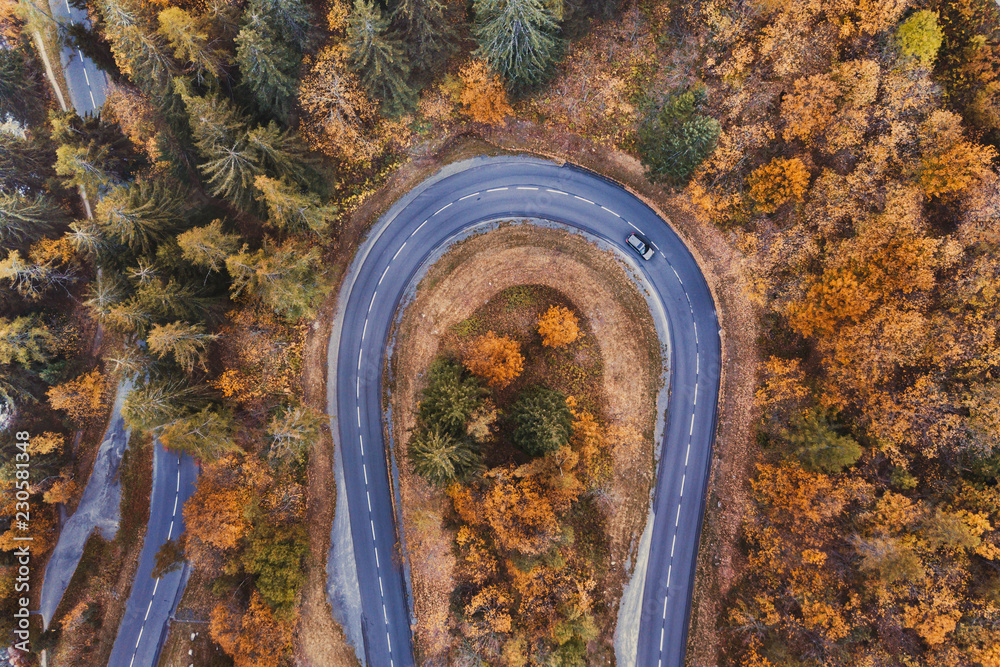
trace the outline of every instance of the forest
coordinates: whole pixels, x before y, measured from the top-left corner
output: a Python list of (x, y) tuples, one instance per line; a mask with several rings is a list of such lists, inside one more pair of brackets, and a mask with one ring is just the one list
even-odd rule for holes
[[(31, 431), (30, 507), (35, 550), (42, 554), (56, 541), (57, 504), (74, 502), (83, 487), (77, 464), (99, 436), (119, 381), (136, 385), (123, 411), (127, 425), (203, 462), (197, 491), (184, 510), (188, 532), (160, 555), (165, 568), (182, 556), (214, 581), (209, 634), (237, 666), (290, 661), (295, 647), (306, 540), (307, 470), (326, 417), (302, 400), (303, 340), (337, 283), (356, 239), (345, 224), (424, 140), (500, 127), (539, 128), (556, 144), (570, 135), (641, 160), (647, 178), (688, 201), (741, 255), (760, 332), (752, 498), (740, 530), (741, 571), (722, 604), (718, 661), (735, 665), (1000, 665), (1000, 256), (1000, 8), (991, 0), (471, 0), (329, 0), (76, 0), (91, 25), (61, 26), (57, 39), (91, 57), (111, 79), (102, 113), (81, 118), (57, 105), (34, 34), (49, 20), (38, 3), (2, 0), (0, 12), (0, 467), (0, 590), (4, 630), (14, 605), (15, 431)], [(463, 514), (457, 490), (455, 509), (467, 526), (464, 559), (480, 544), (528, 553), (532, 536), (557, 534), (559, 507), (523, 536), (495, 533), (485, 507), (501, 507), (530, 483), (513, 469), (463, 491), (497, 498)], [(530, 598), (530, 584), (491, 570), (462, 601), (473, 633), (506, 628), (504, 615)], [(84, 600), (46, 640), (66, 663), (84, 654), (105, 614), (99, 602)], [(563, 664), (581, 664), (577, 648), (588, 639), (585, 566), (564, 585), (577, 592), (579, 614), (533, 630), (566, 639)], [(557, 430), (572, 438), (582, 417), (560, 410)], [(470, 388), (460, 367), (440, 366), (440, 377)], [(447, 441), (424, 414), (425, 438)], [(516, 632), (506, 658), (519, 665)]]

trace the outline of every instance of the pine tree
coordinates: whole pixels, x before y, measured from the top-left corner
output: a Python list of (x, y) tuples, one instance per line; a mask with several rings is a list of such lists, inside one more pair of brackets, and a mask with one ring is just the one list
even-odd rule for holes
[(783, 435), (789, 442), (795, 454), (807, 470), (831, 473), (839, 472), (845, 467), (853, 465), (861, 455), (863, 450), (853, 438), (841, 435), (834, 429), (825, 413), (814, 410), (804, 417), (797, 419), (791, 430), (786, 430)]
[(557, 391), (539, 387), (527, 392), (519, 398), (513, 407), (511, 419), (515, 427), (512, 437), (513, 442), (521, 449), (532, 456), (541, 456), (555, 451), (568, 443), (571, 434), (572, 414), (566, 403), (566, 397)]
[(65, 288), (80, 277), (73, 266), (61, 266), (53, 260), (37, 261), (30, 257), (26, 258), (21, 255), (20, 251), (14, 250), (9, 252), (7, 258), (0, 262), (0, 280), (9, 280), (12, 287), (25, 297), (34, 300), (40, 299), (46, 291), (55, 287)]
[(180, 367), (190, 373), (198, 366), (205, 368), (206, 364), (207, 346), (214, 340), (218, 339), (218, 335), (206, 333), (203, 325), (177, 321), (169, 324), (153, 326), (147, 338), (147, 342), (150, 350), (161, 358), (171, 355)]
[(107, 194), (96, 207), (96, 218), (108, 234), (134, 250), (147, 254), (151, 253), (159, 242), (178, 228), (183, 220), (185, 193), (177, 187), (168, 187), (160, 180), (142, 179), (131, 184), (117, 187)]
[(422, 391), (422, 399), (418, 407), (419, 422), (426, 428), (457, 436), (465, 433), (467, 424), (473, 414), (482, 404), (485, 392), (475, 377), (467, 376), (460, 364), (450, 360), (439, 360), (432, 365), (428, 372), (428, 386)]
[(446, 486), (480, 463), (480, 458), (467, 441), (455, 437), (436, 428), (431, 429), (421, 429), (414, 433), (408, 446), (407, 454), (415, 473), (425, 478), (428, 482), (437, 486)]
[(33, 316), (23, 316), (10, 320), (0, 317), (0, 364), (8, 364), (15, 363), (22, 366), (27, 367), (34, 363), (40, 363), (48, 360), (55, 348), (55, 340), (50, 331)]
[(287, 242), (277, 248), (267, 244), (259, 250), (251, 252), (246, 246), (238, 253), (227, 258), (226, 266), (232, 279), (230, 289), (234, 297), (246, 291), (256, 297), (277, 313), (291, 320), (312, 316), (315, 301), (325, 293), (329, 286), (319, 268), (320, 253), (317, 248), (305, 248), (293, 242)]
[(156, 430), (204, 407), (205, 400), (199, 390), (177, 379), (159, 378), (144, 381), (137, 384), (125, 399), (122, 410), (122, 415), (127, 426), (131, 429), (150, 431)]
[(414, 68), (428, 74), (439, 71), (454, 46), (454, 29), (445, 14), (445, 4), (439, 0), (399, 0), (392, 14), (392, 26), (402, 38), (406, 57)]
[(99, 0), (98, 6), (105, 20), (105, 35), (111, 43), (115, 59), (122, 73), (126, 75), (142, 90), (161, 102), (165, 102), (171, 91), (171, 80), (177, 70), (176, 65), (169, 55), (169, 49), (162, 36), (153, 31), (153, 16), (148, 11), (148, 6), (133, 4), (127, 0)]
[(473, 5), (476, 21), (474, 33), (479, 44), (476, 56), (482, 58), (507, 79), (512, 89), (518, 91), (537, 85), (545, 79), (560, 53), (561, 44), (556, 35), (558, 30), (556, 22), (541, 0), (474, 0)]
[(236, 252), (239, 246), (239, 235), (224, 232), (221, 220), (215, 220), (207, 226), (193, 228), (177, 236), (177, 241), (182, 251), (184, 259), (194, 264), (213, 272), (221, 271), (225, 266), (225, 261), (227, 256)]
[(273, 461), (288, 465), (304, 462), (308, 453), (316, 442), (320, 434), (322, 426), (326, 419), (324, 415), (304, 406), (285, 406), (280, 414), (274, 416), (268, 426), (267, 431), (271, 441), (268, 457)]
[(321, 235), (327, 232), (331, 222), (336, 216), (336, 208), (332, 205), (323, 205), (318, 196), (311, 192), (301, 192), (286, 181), (260, 176), (255, 181), (256, 188), (260, 191), (259, 199), (266, 204), (269, 215), (268, 220), (270, 224), (285, 231), (296, 232), (308, 230)]
[(206, 75), (217, 78), (224, 72), (225, 57), (222, 51), (214, 47), (209, 37), (207, 22), (179, 7), (168, 7), (160, 12), (158, 16), (159, 27), (158, 31), (167, 39), (174, 50), (175, 57), (182, 62), (190, 62), (194, 68), (196, 78), (201, 81)]
[(23, 196), (13, 192), (0, 191), (0, 243), (10, 246), (36, 239), (49, 233), (70, 220), (57, 204), (44, 194), (27, 195)]
[(409, 81), (410, 63), (404, 58), (400, 42), (389, 33), (389, 23), (377, 5), (367, 0), (356, 0), (348, 24), (349, 63), (369, 93), (382, 101), (385, 113), (395, 115), (414, 107), (416, 99), (416, 92)]
[(54, 167), (56, 159), (54, 143), (46, 138), (33, 135), (21, 136), (12, 132), (0, 132), (0, 190), (34, 194), (44, 189), (46, 180), (55, 176)]
[(156, 316), (162, 318), (194, 320), (200, 320), (208, 316), (216, 302), (214, 298), (202, 296), (196, 287), (172, 277), (168, 280), (153, 280), (139, 286), (135, 297), (141, 305)]
[(285, 43), (272, 37), (269, 30), (248, 25), (243, 27), (236, 39), (236, 62), (240, 69), (243, 87), (249, 90), (262, 112), (286, 122), (297, 86), (296, 72), (301, 61), (301, 54)]
[(219, 459), (230, 453), (240, 451), (232, 435), (233, 421), (229, 415), (207, 407), (187, 417), (179, 418), (163, 426), (158, 436), (163, 446), (173, 451), (183, 452), (209, 463)]
[(275, 31), (274, 38), (292, 46), (296, 52), (301, 53), (307, 50), (310, 46), (310, 38), (309, 34), (315, 20), (313, 13), (305, 2), (301, 0), (252, 0), (247, 9), (251, 24), (259, 26), (264, 24), (271, 30)]
[(107, 189), (120, 181), (117, 175), (109, 170), (107, 160), (110, 151), (107, 146), (91, 144), (87, 146), (60, 145), (56, 151), (57, 160), (55, 164), (55, 171), (57, 175), (66, 177), (66, 183), (71, 186), (82, 186), (88, 194), (97, 197), (102, 196)]
[(686, 184), (696, 167), (714, 152), (721, 129), (719, 122), (696, 112), (704, 99), (704, 92), (700, 89), (671, 94), (658, 110), (652, 109), (639, 130), (638, 147), (643, 162), (649, 169), (650, 180), (665, 182), (675, 187)]
[(302, 186), (306, 186), (307, 172), (308, 152), (297, 134), (293, 130), (281, 129), (275, 122), (270, 122), (266, 125), (250, 129), (247, 133), (247, 142), (269, 174), (295, 182)]

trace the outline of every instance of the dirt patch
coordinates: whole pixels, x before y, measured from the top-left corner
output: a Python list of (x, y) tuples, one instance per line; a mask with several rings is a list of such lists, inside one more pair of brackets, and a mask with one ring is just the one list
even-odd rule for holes
[[(423, 372), (456, 335), (455, 326), (464, 323), (458, 333), (471, 333), (477, 325), (466, 322), (476, 310), (501, 291), (520, 285), (539, 285), (564, 295), (587, 322), (601, 356), (603, 410), (613, 442), (613, 475), (601, 497), (608, 521), (610, 565), (600, 586), (604, 610), (600, 652), (611, 651), (617, 606), (628, 573), (613, 564), (625, 562), (646, 519), (649, 491), (654, 479), (653, 431), (660, 374), (649, 371), (661, 367), (660, 345), (646, 302), (612, 253), (600, 251), (579, 235), (520, 223), (477, 235), (458, 244), (428, 271), (399, 324), (391, 367), (392, 434), (398, 462), (405, 461), (409, 430), (414, 427), (416, 402), (424, 385)], [(452, 534), (442, 525), (443, 494), (409, 472), (406, 463), (400, 464), (400, 495), (404, 511), (403, 528), (412, 572), (416, 644), (422, 657), (436, 665), (450, 643), (448, 620), (449, 599), (453, 586)]]

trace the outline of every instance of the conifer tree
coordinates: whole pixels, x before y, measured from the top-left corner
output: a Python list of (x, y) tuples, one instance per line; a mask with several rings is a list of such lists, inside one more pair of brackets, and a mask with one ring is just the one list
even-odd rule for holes
[(216, 220), (205, 226), (193, 228), (179, 235), (177, 241), (182, 250), (183, 258), (196, 265), (213, 272), (221, 271), (225, 266), (225, 261), (227, 256), (236, 252), (239, 246), (239, 235), (226, 233), (223, 229), (221, 220)]
[(382, 101), (385, 112), (394, 115), (410, 109), (415, 104), (416, 94), (409, 80), (411, 64), (404, 58), (400, 42), (389, 33), (389, 22), (376, 4), (367, 0), (357, 0), (350, 15), (348, 28), (349, 62), (369, 93)]
[(416, 70), (426, 73), (433, 73), (440, 69), (453, 47), (454, 31), (445, 14), (445, 4), (439, 0), (398, 0), (392, 15), (392, 26), (402, 38), (406, 58)]
[(175, 57), (182, 62), (190, 62), (194, 68), (196, 77), (199, 81), (207, 76), (217, 78), (222, 74), (225, 63), (225, 57), (222, 51), (214, 47), (210, 39), (206, 22), (199, 17), (194, 16), (184, 9), (174, 6), (163, 10), (158, 15), (159, 31), (169, 42), (173, 48)]
[(176, 229), (183, 220), (184, 192), (176, 188), (167, 187), (161, 180), (142, 179), (131, 184), (118, 187), (109, 192), (96, 207), (96, 218), (109, 235), (135, 250), (149, 254), (160, 241)]
[(107, 146), (92, 144), (88, 146), (77, 146), (63, 145), (58, 147), (56, 152), (57, 160), (55, 164), (55, 170), (57, 175), (66, 177), (66, 184), (73, 186), (81, 186), (92, 196), (99, 197), (110, 187), (118, 182), (117, 175), (109, 170), (107, 160), (110, 151)]
[(296, 73), (301, 60), (301, 54), (282, 41), (273, 38), (268, 30), (247, 25), (240, 32), (236, 39), (236, 62), (240, 69), (243, 87), (249, 90), (260, 109), (267, 114), (286, 121), (297, 85)]
[(542, 83), (559, 54), (561, 45), (557, 35), (558, 25), (541, 0), (474, 0), (473, 4), (476, 20), (474, 33), (479, 45), (476, 55), (487, 61), (496, 71), (505, 76), (513, 90), (517, 91)]
[(229, 415), (207, 407), (191, 415), (179, 418), (163, 426), (158, 436), (163, 445), (170, 450), (183, 452), (206, 462), (211, 462), (240, 449), (232, 435), (233, 421)]
[(10, 320), (0, 317), (0, 363), (4, 365), (14, 363), (26, 367), (34, 363), (48, 361), (55, 347), (55, 340), (50, 331), (33, 316), (23, 316)]
[(557, 391), (539, 387), (526, 393), (518, 399), (512, 410), (512, 420), (515, 426), (512, 438), (514, 442), (520, 449), (533, 456), (541, 456), (554, 451), (568, 443), (571, 434), (572, 414), (566, 403), (566, 397)]
[(277, 313), (291, 320), (312, 315), (314, 301), (324, 294), (328, 286), (323, 274), (319, 269), (320, 252), (318, 248), (304, 248), (292, 242), (287, 242), (281, 246), (274, 247), (267, 244), (259, 250), (251, 251), (245, 246), (240, 252), (229, 257), (226, 264), (232, 280), (230, 289), (235, 297), (245, 291), (255, 296)]
[(318, 196), (310, 192), (302, 192), (285, 181), (262, 176), (258, 176), (255, 182), (256, 188), (260, 191), (259, 199), (265, 203), (269, 212), (268, 220), (270, 224), (280, 229), (292, 232), (308, 230), (318, 234), (327, 233), (331, 222), (336, 217), (336, 208), (331, 205), (323, 205)]
[(416, 431), (409, 444), (407, 454), (415, 473), (423, 477), (432, 484), (439, 486), (446, 486), (479, 463), (480, 459), (477, 453), (466, 440), (455, 437), (437, 428)]
[(47, 139), (31, 135), (26, 137), (10, 132), (0, 132), (0, 186), (3, 190), (34, 194), (44, 189), (45, 181), (54, 175), (55, 145)]
[(22, 196), (14, 192), (0, 191), (0, 242), (9, 246), (32, 240), (49, 233), (58, 227), (68, 222), (68, 218), (58, 205), (46, 195), (40, 194)]
[(302, 463), (319, 436), (321, 427), (325, 420), (325, 416), (307, 407), (300, 406), (288, 406), (279, 414), (273, 417), (267, 428), (267, 432), (271, 439), (270, 449), (268, 455), (271, 460), (287, 464)]
[(156, 430), (189, 414), (193, 411), (204, 407), (205, 399), (198, 390), (177, 379), (167, 378), (154, 378), (138, 383), (125, 399), (122, 410), (122, 415), (127, 426), (131, 429), (149, 431)]
[(210, 342), (217, 339), (218, 335), (207, 333), (202, 325), (178, 321), (169, 324), (153, 326), (147, 338), (147, 342), (151, 351), (161, 358), (171, 355), (180, 367), (190, 373), (198, 366), (205, 368), (207, 347)]

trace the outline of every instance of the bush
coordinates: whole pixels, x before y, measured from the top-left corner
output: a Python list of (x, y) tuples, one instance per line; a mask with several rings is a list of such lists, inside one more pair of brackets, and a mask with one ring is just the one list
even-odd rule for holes
[(560, 392), (540, 387), (528, 391), (519, 398), (512, 409), (512, 420), (515, 426), (512, 436), (515, 445), (525, 452), (533, 456), (541, 456), (554, 451), (567, 444), (571, 434), (572, 414), (566, 402), (566, 397)]
[(638, 147), (642, 161), (648, 167), (650, 180), (664, 182), (672, 186), (682, 186), (686, 184), (697, 166), (714, 152), (722, 128), (717, 120), (697, 113), (705, 98), (704, 89), (699, 89), (668, 95), (659, 109), (651, 110), (639, 130)]

